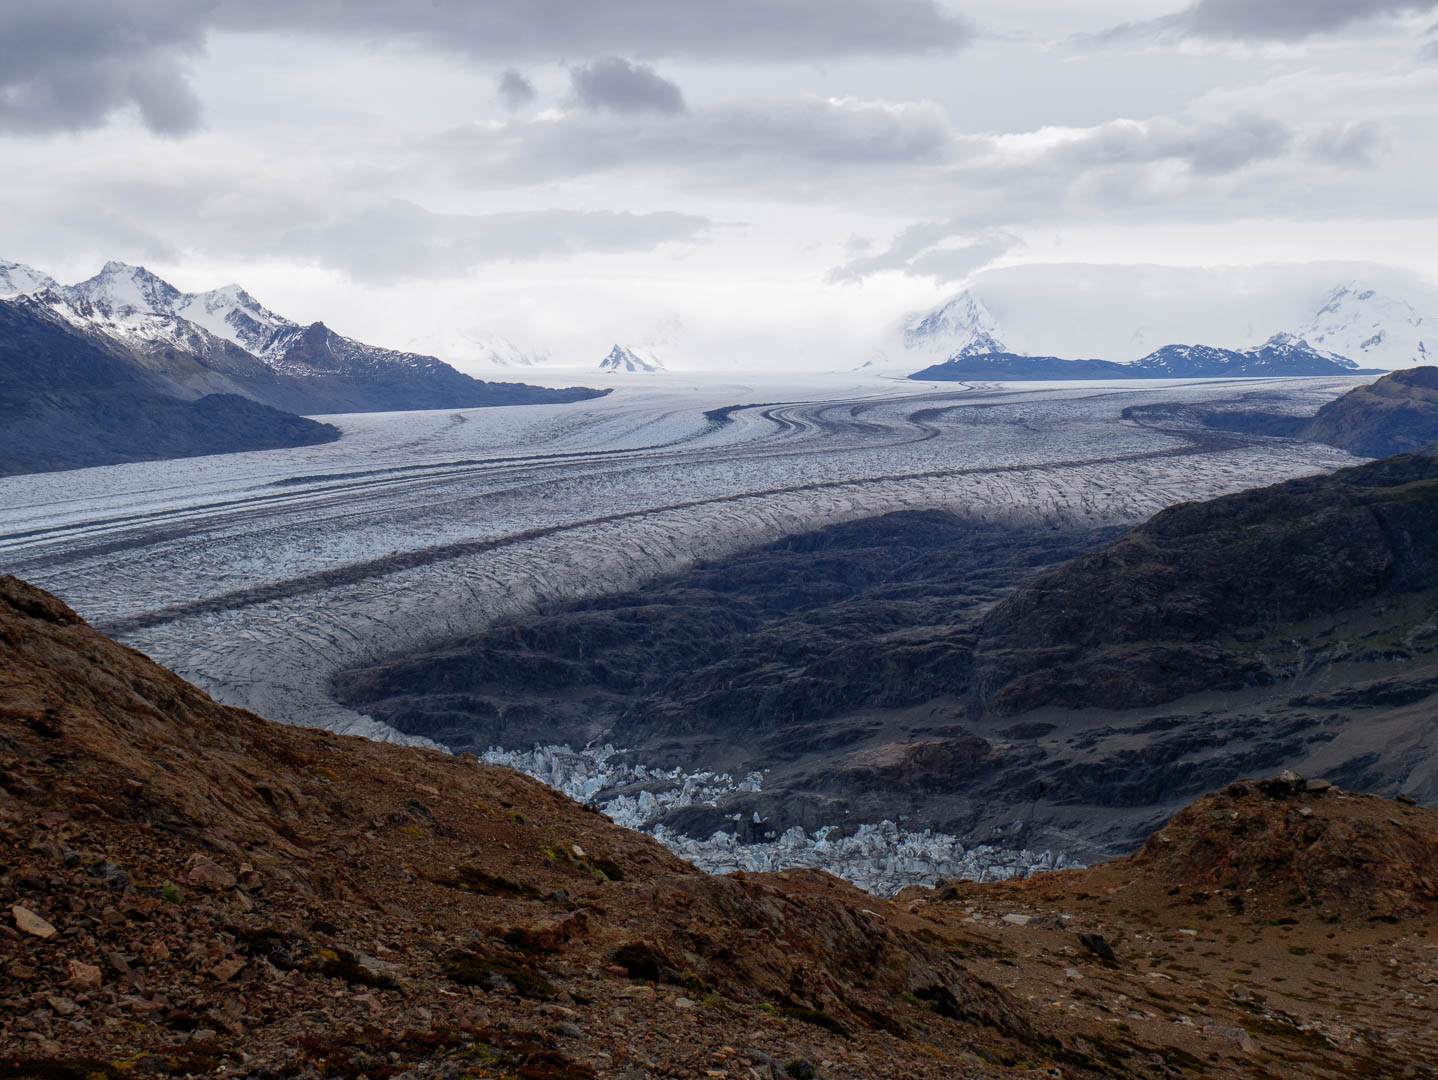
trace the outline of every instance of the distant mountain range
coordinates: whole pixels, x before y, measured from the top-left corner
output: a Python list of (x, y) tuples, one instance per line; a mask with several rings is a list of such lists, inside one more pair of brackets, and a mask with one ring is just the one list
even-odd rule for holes
[(663, 364), (651, 353), (640, 353), (626, 346), (615, 344), (611, 351), (599, 365), (599, 370), (610, 372), (653, 373), (666, 370)]
[[(1092, 360), (1063, 360), (1050, 356), (1032, 356), (1010, 346), (1011, 340), (1032, 335), (1012, 334), (992, 313), (977, 290), (966, 290), (937, 308), (911, 317), (901, 329), (904, 350), (943, 360), (914, 376), (927, 379), (982, 377), (1021, 379), (1167, 378), (1358, 374), (1430, 363), (1438, 354), (1438, 317), (1425, 316), (1403, 298), (1352, 281), (1332, 289), (1312, 313), (1255, 348), (1232, 349), (1201, 345), (1167, 345), (1132, 363)], [(1133, 334), (1134, 341), (1153, 333), (1153, 328), (1146, 325)], [(1135, 300), (1135, 318), (1141, 317), (1143, 305)], [(1372, 367), (1359, 369), (1360, 360)]]
[(1123, 364), (1103, 360), (1024, 356), (1007, 352), (959, 353), (943, 363), (931, 366), (908, 376), (915, 380), (955, 381), (982, 378), (1021, 381), (1041, 381), (1319, 376), (1382, 374), (1380, 369), (1362, 369), (1347, 358), (1316, 350), (1306, 342), (1281, 333), (1258, 347), (1242, 350), (1221, 349), (1202, 345), (1171, 344), (1133, 363)]
[(446, 408), (576, 401), (600, 395), (603, 391), (578, 388), (556, 390), (516, 383), (494, 383), (471, 378), (432, 356), (377, 347), (337, 334), (320, 321), (304, 325), (270, 311), (237, 284), (199, 293), (184, 293), (142, 267), (109, 261), (97, 275), (72, 286), (59, 286), (48, 276), (18, 264), (0, 262), (0, 290), (29, 295), (82, 332), (99, 335), (133, 353), (142, 367), (171, 379), (183, 392), (231, 392), (281, 409), (306, 414)]
[(368, 345), (334, 332), (321, 321), (303, 325), (268, 310), (237, 284), (201, 293), (184, 293), (142, 267), (111, 261), (92, 278), (68, 287), (25, 265), (0, 261), (0, 406), (7, 423), (0, 442), (0, 474), (303, 444), (338, 437), (337, 429), (292, 415), (570, 402), (600, 396), (610, 391), (582, 388), (555, 389), (474, 379), (431, 356)]

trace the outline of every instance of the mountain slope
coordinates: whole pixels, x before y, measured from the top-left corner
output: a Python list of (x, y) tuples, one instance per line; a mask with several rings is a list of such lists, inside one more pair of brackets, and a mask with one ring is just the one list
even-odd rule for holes
[(1340, 447), (1358, 455), (1376, 457), (1414, 451), (1438, 440), (1438, 367), (1425, 366), (1393, 372), (1366, 386), (1361, 386), (1321, 408), (1302, 430), (1301, 437)]
[(1287, 777), (1233, 786), (1178, 814), (1138, 855), (1099, 867), (995, 884), (950, 882), (883, 901), (814, 871), (712, 878), (531, 780), (460, 757), (286, 727), (222, 706), (138, 653), (99, 636), (55, 598), (7, 576), (0, 592), (0, 825), (6, 981), (0, 989), (0, 1075), (95, 1080), (183, 1075), (600, 1078), (713, 1075), (766, 1080), (1065, 1076), (1073, 1080), (1162, 1080), (1181, 1075), (1291, 1079), (1418, 1075), (1435, 1057), (1431, 965), (1438, 813)]
[(982, 707), (1005, 715), (1043, 706), (1122, 709), (1171, 701), (1186, 694), (1266, 685), (1291, 677), (1313, 664), (1336, 662), (1361, 646), (1323, 633), (1344, 612), (1357, 632), (1374, 602), (1390, 612), (1378, 635), (1402, 640), (1414, 615), (1394, 607), (1402, 596), (1438, 597), (1438, 460), (1425, 455), (1401, 455), (1354, 468), (1165, 510), (1118, 541), (1029, 583), (985, 616), (976, 653), (976, 699)]
[(0, 475), (169, 458), (306, 445), (338, 439), (339, 430), (226, 392), (196, 396), (192, 386), (137, 364), (131, 354), (100, 337), (82, 334), (35, 299), (0, 302)]
[(1144, 377), (1169, 378), (1321, 376), (1378, 373), (1372, 370), (1359, 369), (1356, 363), (1342, 356), (1313, 349), (1307, 341), (1285, 334), (1276, 334), (1261, 346), (1243, 350), (1221, 349), (1205, 346), (1169, 345), (1133, 363), (1133, 368), (1144, 373)]
[(967, 379), (998, 379), (1018, 381), (1053, 381), (1119, 379), (1143, 377), (1135, 373), (1133, 366), (1094, 359), (1067, 359), (1045, 356), (1026, 356), (1003, 352), (965, 354), (960, 353), (941, 363), (923, 369), (908, 376), (912, 380), (957, 381)]
[(23, 264), (0, 260), (0, 299), (6, 299), (44, 289), (57, 287), (57, 283), (47, 275)]
[[(466, 759), (271, 724), (222, 705), (140, 655), (97, 635), (59, 601), (11, 577), (0, 584), (0, 834), (7, 843), (6, 899), (60, 934), (7, 931), (8, 981), (0, 996), (0, 1032), (32, 1031), (39, 1039), (5, 1038), (0, 1044), (49, 1076), (148, 1076), (168, 1053), (187, 1063), (196, 1052), (290, 1075), (393, 1075), (411, 1066), (430, 1076), (465, 1060), (575, 1080), (634, 1066), (669, 1073), (694, 1057), (741, 1068), (736, 1041), (761, 1053), (750, 1061), (846, 1058), (851, 1050), (882, 1055), (883, 1069), (918, 1077), (953, 1075), (933, 1054), (956, 1055), (976, 1037), (1012, 1059), (1052, 1060), (1067, 1038), (903, 927), (901, 911), (824, 875), (706, 877), (659, 847), (525, 777)], [(28, 996), (70, 1002), (35, 1015)], [(0, 1063), (4, 1075), (26, 1075), (15, 1058)]]

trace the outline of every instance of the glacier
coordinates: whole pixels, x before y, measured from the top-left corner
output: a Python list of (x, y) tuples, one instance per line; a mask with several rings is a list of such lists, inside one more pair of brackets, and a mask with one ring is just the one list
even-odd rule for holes
[[(55, 593), (101, 629), (195, 682), (219, 700), (279, 721), (403, 742), (422, 741), (343, 707), (328, 694), (331, 674), (462, 635), (542, 605), (618, 591), (691, 564), (833, 524), (897, 510), (950, 509), (978, 520), (1045, 527), (1133, 524), (1166, 506), (1351, 464), (1356, 459), (1330, 447), (1257, 437), (1166, 430), (1123, 420), (1124, 407), (1162, 401), (1240, 402), (1255, 392), (1310, 412), (1365, 379), (928, 386), (870, 375), (745, 377), (655, 374), (601, 398), (568, 405), (335, 415), (344, 438), (321, 446), (0, 478), (0, 553), (5, 569)], [(960, 874), (1002, 874), (1061, 864), (1062, 855), (970, 847), (968, 838), (905, 833), (902, 822), (873, 821), (741, 847), (725, 836), (700, 840), (654, 832), (698, 864), (714, 869), (818, 864), (878, 890)], [(533, 760), (535, 774), (607, 804), (620, 821), (651, 823), (669, 798), (704, 800), (751, 777), (633, 775), (619, 791), (590, 766), (562, 765), (554, 753)], [(506, 752), (533, 750), (521, 731)]]

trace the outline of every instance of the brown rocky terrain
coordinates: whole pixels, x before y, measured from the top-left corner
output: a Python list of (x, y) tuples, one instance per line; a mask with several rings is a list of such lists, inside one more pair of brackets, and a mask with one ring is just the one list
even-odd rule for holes
[(0, 598), (0, 1077), (68, 1078), (209, 1075), (264, 1077), (906, 1077), (1431, 1076), (1438, 1042), (1426, 1021), (1438, 1000), (1433, 869), (1438, 813), (1289, 779), (1226, 789), (1181, 814), (1138, 855), (1096, 868), (1002, 885), (957, 884), (882, 901), (817, 872), (706, 877), (653, 843), (521, 776), (463, 758), (271, 724), (222, 705), (142, 656), (97, 634), (54, 598), (13, 578), (2, 578)]

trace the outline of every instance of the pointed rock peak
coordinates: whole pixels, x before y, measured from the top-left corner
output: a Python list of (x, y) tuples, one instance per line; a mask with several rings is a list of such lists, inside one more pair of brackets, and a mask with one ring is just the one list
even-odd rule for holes
[(965, 290), (931, 311), (911, 317), (902, 331), (903, 344), (906, 349), (968, 357), (1007, 350), (1003, 333), (992, 314), (973, 291)]
[(645, 372), (655, 372), (664, 370), (663, 364), (651, 356), (642, 356), (626, 346), (615, 344), (609, 354), (599, 365), (601, 370), (610, 371)]
[(182, 295), (177, 289), (144, 267), (111, 260), (105, 264), (98, 274), (70, 288), (69, 294), (115, 311), (141, 312), (155, 314), (174, 314), (175, 305)]

